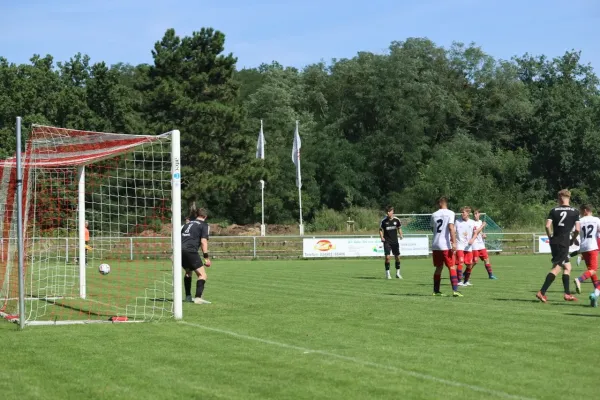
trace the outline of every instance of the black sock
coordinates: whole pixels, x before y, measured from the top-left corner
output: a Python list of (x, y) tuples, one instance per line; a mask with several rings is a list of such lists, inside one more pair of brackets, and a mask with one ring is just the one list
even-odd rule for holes
[(389, 262), (385, 262), (385, 270), (388, 271), (390, 270), (390, 264)]
[(544, 283), (540, 291), (542, 294), (543, 295), (544, 295), (555, 279), (556, 276), (554, 274), (550, 273), (547, 274), (549, 275), (547, 275)]
[(575, 256), (576, 255), (580, 254), (580, 251), (578, 250), (571, 252), (569, 255), (570, 258)]
[(205, 283), (206, 281), (202, 279), (199, 279), (196, 284), (196, 296), (194, 296), (198, 298), (202, 297), (203, 292)]
[(471, 274), (472, 269), (468, 267), (464, 274), (464, 278), (463, 283), (464, 283), (468, 282)]
[(184, 279), (184, 284), (186, 296), (191, 296), (191, 288), (192, 278), (187, 276), (185, 276)]
[(400, 272), (400, 261), (396, 261), (395, 263), (395, 267), (398, 273)]
[(570, 288), (569, 290), (570, 280), (570, 275), (566, 274), (564, 274), (563, 273), (562, 278), (564, 289), (564, 293), (566, 294), (570, 294)]

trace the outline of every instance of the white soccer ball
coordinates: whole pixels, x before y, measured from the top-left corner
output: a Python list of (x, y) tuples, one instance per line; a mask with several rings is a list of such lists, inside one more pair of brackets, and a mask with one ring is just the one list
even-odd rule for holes
[(110, 265), (104, 263), (99, 265), (98, 270), (101, 274), (105, 275), (109, 274), (111, 269)]

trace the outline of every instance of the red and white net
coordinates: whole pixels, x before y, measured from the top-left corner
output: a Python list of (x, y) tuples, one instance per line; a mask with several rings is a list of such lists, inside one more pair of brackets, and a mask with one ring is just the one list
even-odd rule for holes
[[(24, 265), (26, 318), (28, 323), (107, 321), (116, 317), (133, 321), (154, 320), (173, 316), (172, 228), (171, 223), (171, 149), (170, 135), (148, 136), (104, 133), (40, 126), (34, 126), (23, 155), (23, 224), (25, 248), (25, 261)], [(0, 245), (0, 314), (13, 319), (18, 313), (18, 267), (16, 205), (16, 171), (14, 158), (0, 162), (0, 230), (2, 234)], [(85, 218), (88, 222), (89, 239), (85, 257), (79, 250), (78, 190), (79, 172), (82, 165), (85, 179)], [(111, 272), (105, 275), (99, 272), (99, 264), (108, 264)], [(79, 261), (86, 258), (87, 265), (82, 274)]]

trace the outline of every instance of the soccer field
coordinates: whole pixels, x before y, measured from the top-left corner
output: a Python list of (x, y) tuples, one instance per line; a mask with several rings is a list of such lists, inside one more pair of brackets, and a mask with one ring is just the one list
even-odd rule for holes
[[(402, 279), (384, 280), (383, 259), (371, 260), (215, 261), (209, 273), (205, 296), (213, 305), (184, 304), (184, 321), (140, 324), (107, 324), (80, 326), (30, 327), (18, 332), (16, 324), (0, 323), (0, 346), (3, 351), (0, 386), (3, 399), (161, 399), (180, 398), (211, 399), (539, 399), (583, 398), (596, 396), (595, 379), (589, 375), (596, 370), (600, 309), (590, 308), (586, 297), (593, 288), (587, 281), (579, 302), (567, 303), (562, 300), (562, 283), (558, 278), (548, 293), (550, 304), (541, 304), (534, 298), (549, 268), (549, 256), (499, 256), (491, 258), (498, 281), (489, 281), (482, 263), (477, 266), (471, 278), (473, 287), (462, 288), (463, 298), (432, 297), (432, 269), (430, 259), (403, 260)], [(448, 272), (444, 271), (441, 291), (450, 294)], [(573, 277), (583, 269), (575, 267)]]

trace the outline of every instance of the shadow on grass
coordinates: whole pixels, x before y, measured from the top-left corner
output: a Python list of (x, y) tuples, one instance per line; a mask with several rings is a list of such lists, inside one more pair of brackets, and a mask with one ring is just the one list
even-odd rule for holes
[(584, 317), (600, 317), (600, 314), (591, 314), (573, 313), (565, 313), (565, 315), (577, 316)]
[(358, 279), (369, 280), (383, 279), (384, 278), (380, 278), (371, 276), (355, 276), (354, 279)]
[[(533, 303), (541, 303), (539, 300), (535, 299), (524, 299), (514, 298), (510, 299), (504, 298), (495, 298), (491, 300), (500, 301), (510, 302)], [(562, 302), (561, 298), (561, 302), (555, 301), (554, 301), (550, 299), (546, 305), (544, 306), (573, 306), (577, 305), (577, 302)]]
[(431, 295), (429, 295), (417, 293), (386, 293), (386, 295), (395, 296), (414, 297), (434, 297)]

